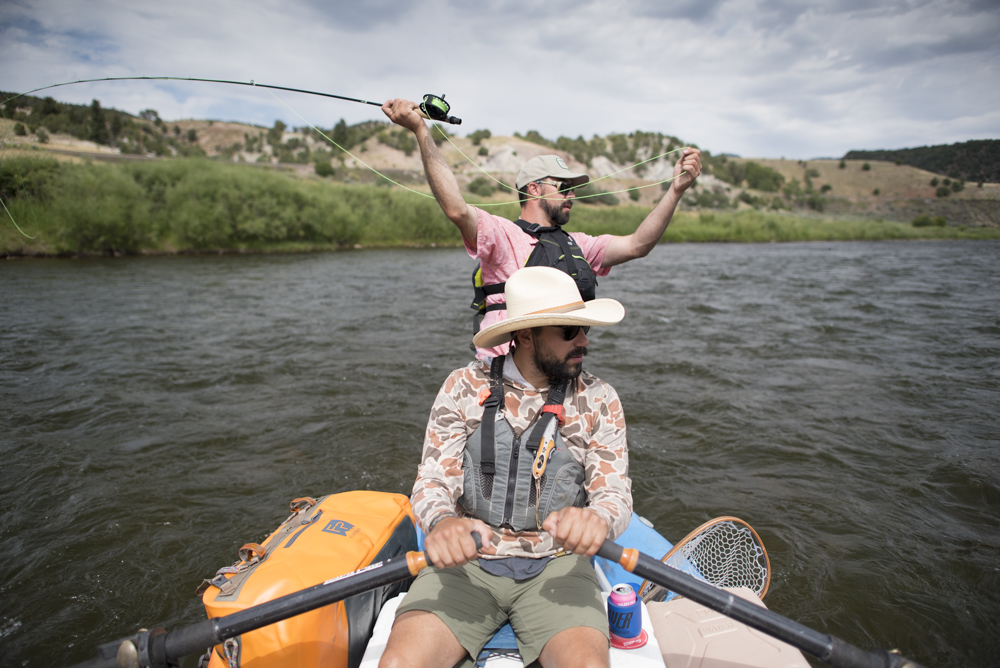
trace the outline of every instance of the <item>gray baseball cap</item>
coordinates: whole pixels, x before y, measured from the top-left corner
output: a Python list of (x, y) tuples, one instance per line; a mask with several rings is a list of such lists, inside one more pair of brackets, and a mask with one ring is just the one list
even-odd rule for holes
[(553, 178), (571, 182), (573, 187), (579, 187), (590, 181), (587, 174), (572, 172), (568, 167), (563, 159), (554, 155), (546, 155), (532, 158), (523, 165), (516, 178), (515, 185), (518, 190), (530, 183), (548, 178)]

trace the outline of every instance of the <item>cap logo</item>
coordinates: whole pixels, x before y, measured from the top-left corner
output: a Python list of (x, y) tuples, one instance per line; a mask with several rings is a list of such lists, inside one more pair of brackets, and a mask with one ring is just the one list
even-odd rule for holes
[(567, 165), (565, 163), (560, 157), (556, 157), (556, 161), (559, 166), (563, 169), (568, 171), (569, 169)]

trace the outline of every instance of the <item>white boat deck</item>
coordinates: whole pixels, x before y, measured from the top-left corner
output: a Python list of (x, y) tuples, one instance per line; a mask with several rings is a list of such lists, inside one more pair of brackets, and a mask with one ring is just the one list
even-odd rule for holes
[[(644, 647), (630, 650), (610, 649), (610, 664), (612, 668), (731, 668), (810, 668), (805, 657), (795, 648), (762, 634), (692, 601), (679, 598), (663, 603), (642, 604), (642, 625), (650, 640)], [(390, 632), (396, 609), (406, 594), (402, 594), (385, 604), (379, 616), (360, 668), (377, 668)], [(485, 662), (492, 668), (524, 668), (520, 658), (493, 656)], [(749, 589), (732, 590), (742, 597), (764, 606)], [(608, 594), (604, 593), (606, 603)]]

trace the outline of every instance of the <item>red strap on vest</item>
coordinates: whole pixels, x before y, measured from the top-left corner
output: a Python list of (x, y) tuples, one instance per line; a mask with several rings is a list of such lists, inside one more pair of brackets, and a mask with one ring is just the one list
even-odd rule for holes
[(479, 393), (477, 399), (478, 405), (483, 405), (486, 400), (490, 397), (491, 393), (491, 387), (488, 385), (482, 388)]
[(553, 413), (558, 419), (560, 425), (563, 425), (565, 421), (565, 410), (562, 404), (555, 405), (551, 404), (545, 404), (541, 410), (543, 412)]

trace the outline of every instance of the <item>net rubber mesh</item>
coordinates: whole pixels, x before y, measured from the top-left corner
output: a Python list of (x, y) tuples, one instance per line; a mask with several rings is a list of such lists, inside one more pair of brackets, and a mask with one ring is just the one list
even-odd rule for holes
[[(770, 578), (769, 560), (765, 549), (756, 532), (746, 523), (735, 517), (721, 517), (710, 521), (695, 530), (679, 543), (660, 560), (666, 564), (720, 588), (732, 588), (745, 587), (753, 590), (761, 600), (767, 592)], [(671, 600), (676, 594), (644, 580), (640, 588), (640, 596), (645, 602)]]

